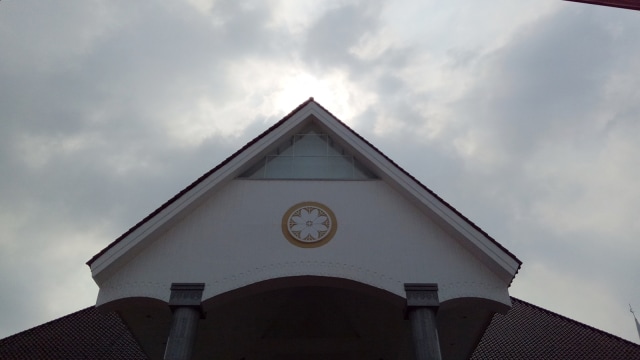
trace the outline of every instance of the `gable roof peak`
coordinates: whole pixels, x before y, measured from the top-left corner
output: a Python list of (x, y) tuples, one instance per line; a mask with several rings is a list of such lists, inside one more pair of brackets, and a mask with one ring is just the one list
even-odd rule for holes
[(108, 268), (113, 268), (114, 263), (121, 263), (124, 258), (132, 258), (134, 254), (142, 248), (142, 244), (170, 226), (172, 220), (185, 211), (194, 207), (199, 199), (205, 196), (220, 185), (240, 175), (257, 159), (265, 155), (284, 138), (293, 134), (311, 122), (319, 125), (344, 146), (379, 177), (422, 208), (425, 213), (433, 215), (445, 229), (453, 231), (469, 250), (480, 258), (507, 283), (511, 282), (521, 265), (521, 261), (476, 225), (385, 155), (378, 149), (321, 105), (310, 97), (276, 123), (219, 164), (189, 185), (131, 228), (88, 261), (95, 280), (100, 284), (111, 271), (103, 272)]

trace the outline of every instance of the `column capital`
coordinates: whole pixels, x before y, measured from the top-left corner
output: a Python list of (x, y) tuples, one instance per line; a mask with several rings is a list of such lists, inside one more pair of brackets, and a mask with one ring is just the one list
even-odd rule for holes
[(408, 308), (423, 307), (439, 307), (438, 290), (438, 285), (434, 283), (405, 283), (405, 287), (407, 306)]
[(434, 283), (406, 283), (405, 287), (407, 307), (405, 315), (411, 322), (412, 335), (416, 360), (442, 360), (439, 342), (436, 315), (439, 304), (438, 293), (438, 286)]
[(202, 296), (205, 284), (203, 283), (172, 283), (169, 306), (173, 314), (171, 326), (165, 349), (164, 360), (190, 360), (193, 352), (196, 336), (198, 324), (198, 319), (204, 317), (201, 305)]
[(170, 290), (171, 290), (169, 305), (172, 311), (178, 307), (193, 307), (201, 311), (201, 304), (202, 296), (205, 285), (204, 283), (172, 283)]

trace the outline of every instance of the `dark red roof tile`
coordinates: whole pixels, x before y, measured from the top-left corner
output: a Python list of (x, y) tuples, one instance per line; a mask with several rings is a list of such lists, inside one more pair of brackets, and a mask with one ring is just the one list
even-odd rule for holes
[(473, 360), (497, 359), (540, 360), (579, 359), (636, 360), (640, 359), (640, 345), (631, 342), (544, 309), (518, 299), (512, 298), (513, 306), (506, 315), (496, 314), (471, 358)]
[(114, 312), (101, 312), (92, 307), (71, 314), (0, 340), (0, 359), (30, 360), (43, 359), (59, 360), (64, 359), (74, 360), (87, 359), (114, 359), (142, 360), (147, 358), (134, 338), (119, 316)]
[[(640, 345), (620, 338), (518, 299), (512, 298), (513, 308), (505, 315), (496, 314), (470, 360), (529, 360), (640, 360)], [(0, 340), (0, 359), (25, 360), (30, 359), (147, 359), (126, 326), (115, 312), (102, 313), (91, 307)]]

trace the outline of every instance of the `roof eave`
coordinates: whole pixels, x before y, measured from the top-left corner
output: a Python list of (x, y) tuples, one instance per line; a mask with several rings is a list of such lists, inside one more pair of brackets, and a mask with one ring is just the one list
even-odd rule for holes
[(145, 240), (153, 237), (166, 229), (183, 214), (221, 185), (237, 176), (245, 164), (261, 154), (278, 139), (294, 129), (312, 115), (334, 134), (344, 140), (373, 167), (379, 171), (379, 176), (396, 187), (402, 193), (410, 199), (414, 199), (427, 212), (435, 215), (445, 228), (457, 234), (467, 248), (477, 255), (509, 285), (521, 265), (521, 261), (486, 233), (390, 159), (370, 143), (323, 107), (310, 98), (282, 119), (221, 163), (184, 189), (113, 242), (87, 262), (90, 267), (95, 281), (99, 284), (111, 273), (112, 265), (132, 256), (144, 247)]
[[(91, 270), (94, 279), (99, 285), (111, 272), (107, 270), (114, 263), (119, 261), (126, 254), (134, 255), (144, 244), (144, 240), (163, 231), (185, 212), (197, 205), (199, 200), (205, 197), (219, 186), (237, 176), (240, 169), (246, 162), (257, 156), (267, 147), (285, 133), (296, 127), (299, 122), (310, 115), (304, 108), (313, 101), (312, 97), (278, 122), (237, 151), (217, 166), (200, 177), (127, 231), (90, 259), (87, 263)], [(296, 122), (286, 121), (295, 116), (300, 119)]]
[(358, 160), (371, 164), (375, 169), (380, 169), (379, 176), (392, 185), (410, 200), (415, 199), (415, 203), (428, 213), (435, 215), (434, 218), (443, 220), (439, 222), (444, 228), (457, 234), (467, 249), (470, 250), (484, 260), (486, 264), (509, 285), (517, 273), (522, 263), (518, 258), (458, 211), (411, 175), (365, 139), (319, 104), (312, 103), (323, 111), (318, 112), (317, 118), (336, 135), (346, 140), (356, 152), (367, 158)]

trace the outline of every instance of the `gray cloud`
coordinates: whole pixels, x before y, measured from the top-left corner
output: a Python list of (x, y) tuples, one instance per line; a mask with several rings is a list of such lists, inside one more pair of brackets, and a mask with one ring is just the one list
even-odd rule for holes
[[(408, 30), (384, 17), (394, 4), (361, 2), (326, 5), (313, 4), (302, 13), (282, 14), (288, 8), (217, 0), (208, 12), (188, 4), (122, 4), (96, 1), (59, 4), (2, 1), (0, 7), (0, 88), (0, 229), (0, 304), (4, 310), (0, 337), (92, 304), (96, 291), (84, 262), (132, 225), (293, 108), (281, 109), (274, 106), (291, 73), (308, 73), (345, 91), (354, 115), (347, 119), (338, 112), (340, 101), (317, 99), (405, 168), (526, 261), (514, 284), (515, 295), (627, 338), (635, 336), (631, 321), (623, 328), (624, 304), (640, 297), (630, 275), (638, 272), (640, 228), (633, 222), (640, 210), (637, 162), (640, 105), (638, 27), (636, 14), (561, 4), (537, 18), (494, 24), (433, 21), (414, 27), (410, 38), (401, 38)], [(578, 307), (570, 304), (584, 294), (571, 286), (572, 280), (605, 291), (606, 295)], [(304, 15), (310, 22), (296, 31), (280, 21)], [(458, 4), (448, 4), (444, 19), (475, 19), (464, 12), (451, 12)], [(487, 16), (503, 14), (501, 1), (482, 6)], [(592, 317), (594, 306), (611, 315), (610, 320)], [(316, 94), (297, 94), (300, 102)], [(475, 27), (478, 34), (462, 36)], [(537, 291), (542, 282), (550, 291)]]
[(355, 62), (355, 57), (349, 51), (364, 36), (376, 28), (378, 24), (377, 18), (380, 10), (376, 3), (362, 3), (355, 4), (349, 4), (327, 11), (308, 29), (305, 47), (305, 58), (308, 63), (326, 66), (347, 65)]
[[(639, 196), (628, 184), (638, 179), (637, 161), (629, 156), (637, 150), (634, 140), (640, 135), (638, 126), (628, 121), (615, 130), (609, 128), (618, 118), (637, 115), (638, 91), (632, 90), (619, 99), (620, 93), (612, 89), (629, 86), (627, 79), (638, 79), (638, 67), (627, 64), (629, 58), (638, 58), (638, 48), (630, 45), (635, 26), (612, 29), (619, 19), (596, 9), (579, 14), (567, 9), (540, 20), (514, 34), (509, 43), (478, 62), (479, 75), (475, 86), (456, 105), (458, 119), (465, 119), (459, 140), (474, 139), (479, 150), (466, 156), (468, 164), (478, 163), (466, 177), (474, 179), (475, 187), (465, 180), (451, 197), (461, 202), (461, 209), (491, 233), (496, 235), (525, 261), (524, 274), (528, 277), (527, 263), (543, 263), (554, 271), (578, 278), (597, 278), (609, 296), (619, 296), (621, 305), (628, 299), (638, 298), (639, 294), (631, 275), (639, 270), (633, 258), (640, 252), (631, 240), (640, 235), (629, 215), (640, 212), (636, 202), (624, 200)], [(556, 310), (578, 318), (589, 312), (588, 305), (577, 303), (559, 306)], [(562, 296), (579, 298), (583, 291), (568, 284)], [(534, 295), (541, 305), (553, 308), (554, 300), (543, 295)], [(487, 162), (486, 154), (498, 158)], [(533, 291), (516, 292), (531, 295)], [(509, 219), (507, 225), (500, 219)]]

